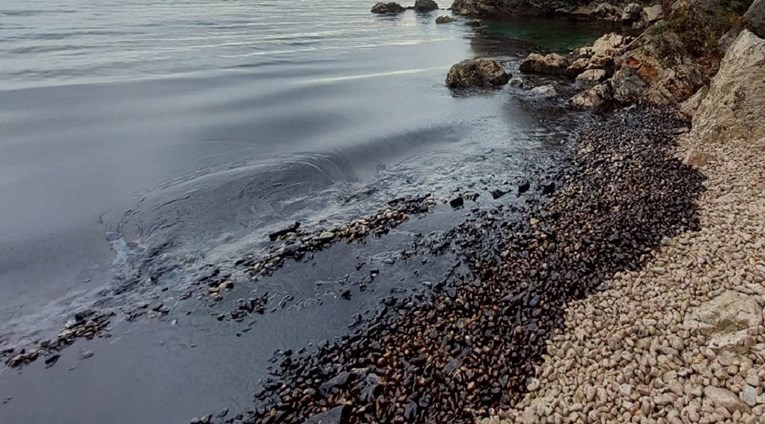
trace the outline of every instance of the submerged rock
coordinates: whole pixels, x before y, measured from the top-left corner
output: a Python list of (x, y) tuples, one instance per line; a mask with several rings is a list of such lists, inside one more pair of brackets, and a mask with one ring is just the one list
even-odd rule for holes
[(375, 14), (396, 14), (404, 12), (405, 8), (399, 4), (394, 2), (390, 2), (386, 3), (382, 2), (378, 2), (372, 7), (371, 12)]
[(531, 53), (520, 65), (520, 71), (524, 73), (528, 73), (552, 75), (563, 75), (569, 66), (569, 61), (565, 56), (555, 53), (544, 55), (536, 53)]
[(484, 88), (495, 88), (500, 87), (508, 83), (511, 75), (505, 71), (504, 67), (496, 60), (483, 58), (475, 58), (462, 61), (452, 66), (447, 75), (446, 80), (446, 85), (451, 88), (471, 88), (475, 87)]
[(443, 15), (436, 18), (435, 23), (438, 24), (444, 24), (449, 23), (454, 21), (454, 17), (453, 19), (452, 17), (447, 15)]
[(433, 0), (416, 0), (413, 9), (418, 12), (428, 12), (439, 9), (438, 4)]

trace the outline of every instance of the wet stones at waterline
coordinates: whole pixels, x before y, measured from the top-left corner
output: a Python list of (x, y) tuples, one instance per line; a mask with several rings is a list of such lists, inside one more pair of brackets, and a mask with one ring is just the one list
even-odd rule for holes
[(356, 331), (307, 355), (284, 359), (277, 378), (266, 383), (257, 396), (258, 408), (242, 421), (252, 423), (302, 423), (342, 406), (346, 423), (386, 422), (434, 422), (469, 423), (495, 409), (508, 408), (524, 392), (553, 332), (562, 326), (563, 311), (568, 302), (599, 290), (609, 277), (620, 271), (640, 269), (647, 259), (646, 253), (660, 244), (662, 238), (699, 227), (694, 203), (702, 190), (702, 175), (672, 155), (672, 133), (687, 124), (667, 108), (645, 109), (632, 108), (601, 118), (580, 134), (560, 185), (542, 184), (550, 199), (524, 219), (501, 221), (484, 211), (475, 213), (483, 219), (470, 220), (444, 237), (462, 244), (458, 250), (475, 275), (450, 290), (434, 288), (434, 296), (401, 309), (386, 308), (386, 312)]
[(372, 7), (371, 12), (375, 14), (382, 14), (389, 15), (398, 14), (404, 12), (405, 8), (399, 4), (394, 2), (389, 2), (385, 3), (383, 2), (379, 2)]
[(59, 359), (58, 351), (74, 343), (79, 338), (91, 339), (98, 337), (108, 336), (107, 329), (111, 317), (115, 314), (108, 312), (99, 312), (88, 310), (75, 314), (66, 324), (64, 330), (60, 332), (56, 338), (48, 340), (44, 340), (26, 348), (8, 349), (0, 352), (0, 358), (4, 359), (7, 366), (16, 367), (28, 364), (42, 357), (45, 358), (46, 366), (52, 366)]
[(320, 228), (309, 231), (300, 229), (299, 222), (271, 234), (270, 239), (283, 243), (272, 247), (268, 253), (262, 256), (241, 259), (235, 265), (246, 267), (253, 278), (262, 275), (269, 275), (275, 270), (281, 267), (286, 259), (300, 260), (304, 257), (325, 248), (338, 241), (359, 241), (369, 236), (380, 236), (407, 220), (410, 215), (426, 213), (437, 204), (437, 200), (427, 194), (423, 196), (395, 199), (389, 202), (387, 208), (377, 213), (331, 228)]

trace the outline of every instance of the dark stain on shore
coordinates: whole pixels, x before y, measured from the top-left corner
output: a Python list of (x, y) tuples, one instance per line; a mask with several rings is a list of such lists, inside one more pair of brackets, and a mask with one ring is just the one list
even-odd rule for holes
[(703, 176), (673, 156), (673, 135), (688, 124), (667, 108), (628, 108), (600, 118), (579, 135), (568, 164), (554, 185), (544, 185), (551, 198), (522, 220), (505, 220), (487, 211), (477, 211), (472, 218), (431, 244), (459, 252), (476, 277), (456, 287), (434, 286), (434, 296), (403, 311), (386, 307), (378, 317), (345, 337), (304, 356), (282, 355), (279, 375), (265, 383), (256, 396), (256, 409), (225, 422), (269, 423), (338, 422), (471, 422), (477, 417), (508, 407), (518, 400), (546, 349), (546, 342), (563, 323), (566, 304), (603, 288), (616, 272), (640, 269), (663, 238), (699, 229), (696, 202), (703, 189)]

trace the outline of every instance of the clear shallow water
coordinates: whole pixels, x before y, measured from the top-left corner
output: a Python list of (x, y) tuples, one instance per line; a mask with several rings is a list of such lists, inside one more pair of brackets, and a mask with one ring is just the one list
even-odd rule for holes
[[(343, 0), (328, 3), (312, 0), (286, 2), (190, 0), (4, 0), (0, 8), (0, 256), (0, 347), (49, 335), (62, 327), (73, 310), (94, 305), (116, 309), (158, 297), (162, 289), (179, 290), (204, 264), (225, 264), (263, 247), (266, 233), (296, 219), (308, 226), (364, 215), (400, 195), (430, 193), (443, 198), (458, 188), (492, 189), (507, 184), (529, 164), (543, 162), (565, 135), (565, 118), (536, 110), (537, 102), (511, 86), (494, 93), (454, 96), (442, 84), (449, 65), (476, 54), (501, 57), (512, 69), (535, 41), (528, 31), (556, 23), (527, 21), (504, 25), (499, 42), (458, 23), (437, 26), (432, 21), (441, 13), (380, 17), (369, 14), (371, 3)], [(99, 345), (94, 360), (77, 365), (78, 344), (63, 355), (77, 366), (61, 365), (46, 371), (38, 364), (17, 374), (0, 369), (0, 398), (15, 397), (0, 409), (0, 422), (105, 422), (179, 422), (226, 405), (245, 408), (253, 385), (275, 347), (300, 348), (308, 338), (332, 337), (347, 325), (346, 318), (375, 303), (371, 298), (339, 313), (325, 307), (272, 317), (245, 337), (232, 337), (237, 329), (210, 319), (208, 310), (197, 308), (175, 328), (166, 322), (116, 326), (114, 339)], [(353, 267), (353, 251), (328, 256), (327, 279), (337, 278)], [(313, 269), (299, 270), (268, 283), (274, 289), (315, 277)], [(407, 239), (385, 241), (371, 256), (398, 249)], [(560, 36), (554, 40), (546, 49), (563, 49)], [(579, 33), (568, 25), (557, 34)], [(572, 48), (580, 43), (580, 35), (571, 35)], [(545, 102), (549, 110), (565, 100)], [(440, 221), (444, 226), (456, 223), (453, 217)]]

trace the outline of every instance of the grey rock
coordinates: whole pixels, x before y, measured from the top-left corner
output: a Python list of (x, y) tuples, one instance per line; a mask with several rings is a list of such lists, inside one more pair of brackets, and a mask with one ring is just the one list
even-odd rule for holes
[(757, 393), (756, 389), (748, 384), (745, 384), (743, 387), (740, 395), (740, 399), (746, 404), (751, 407), (754, 407), (757, 403)]

